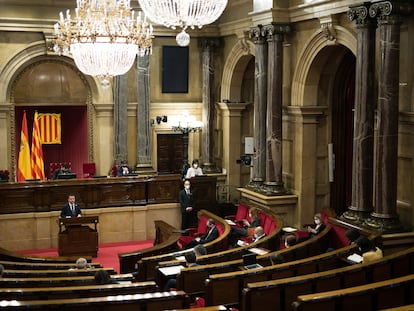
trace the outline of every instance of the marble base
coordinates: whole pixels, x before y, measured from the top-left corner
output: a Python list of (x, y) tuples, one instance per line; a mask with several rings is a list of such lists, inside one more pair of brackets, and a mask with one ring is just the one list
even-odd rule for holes
[(370, 211), (362, 211), (354, 210), (351, 208), (350, 208), (340, 216), (340, 220), (341, 218), (343, 221), (351, 223), (357, 225), (363, 225), (366, 219), (370, 217)]
[(370, 217), (365, 220), (364, 224), (366, 227), (380, 231), (383, 233), (395, 233), (404, 232), (405, 230), (403, 226), (398, 218), (386, 218), (376, 217), (373, 213)]
[(271, 182), (265, 182), (260, 188), (259, 192), (266, 195), (271, 196), (284, 195), (289, 194), (289, 191), (285, 188), (283, 183)]

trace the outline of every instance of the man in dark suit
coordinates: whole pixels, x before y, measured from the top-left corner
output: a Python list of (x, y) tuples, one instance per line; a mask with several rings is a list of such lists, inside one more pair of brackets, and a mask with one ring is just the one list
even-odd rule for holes
[(186, 247), (187, 248), (192, 248), (199, 244), (204, 244), (212, 241), (218, 238), (219, 236), (219, 232), (215, 224), (214, 220), (210, 218), (211, 219), (208, 219), (206, 224), (207, 226), (207, 232), (201, 236), (196, 238), (189, 243)]
[(195, 206), (195, 194), (191, 187), (190, 180), (184, 180), (184, 188), (179, 193), (179, 200), (181, 208), (182, 222), (181, 227), (182, 231), (196, 225), (195, 224), (196, 215)]
[(74, 194), (69, 194), (68, 198), (68, 202), (62, 207), (60, 217), (63, 218), (76, 217), (80, 217), (81, 215), (81, 210), (79, 204), (76, 203), (76, 199)]
[(64, 174), (62, 175), (66, 174), (71, 173), (69, 166), (67, 163), (63, 163), (60, 168), (56, 169), (53, 174), (53, 180), (55, 180), (59, 178), (59, 175)]
[(118, 168), (117, 176), (119, 177), (123, 176), (127, 176), (132, 173), (132, 170), (130, 166), (128, 165), (126, 160), (122, 160), (121, 163), (121, 164)]

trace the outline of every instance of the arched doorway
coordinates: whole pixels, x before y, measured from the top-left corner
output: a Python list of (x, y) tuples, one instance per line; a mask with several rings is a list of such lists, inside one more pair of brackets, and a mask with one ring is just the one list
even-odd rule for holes
[(354, 119), (355, 75), (356, 58), (351, 51), (346, 50), (338, 69), (334, 78), (332, 94), (332, 126), (331, 133), (333, 148), (333, 152), (335, 156), (334, 180), (330, 184), (330, 205), (337, 215), (340, 215), (347, 210), (347, 207), (351, 205), (352, 193), (352, 170)]
[(71, 162), (72, 171), (82, 177), (82, 163), (89, 162), (88, 123), (88, 104), (90, 93), (86, 82), (76, 69), (64, 62), (48, 58), (41, 57), (22, 70), (13, 82), (11, 96), (15, 106), (15, 121), (16, 126), (15, 139), (15, 156), (17, 160), (20, 143), (20, 134), (23, 111), (26, 111), (30, 139), (32, 130), (34, 112), (60, 114), (61, 118), (61, 143), (57, 144), (43, 145), (43, 152), (45, 171), (45, 176), (50, 179), (49, 164), (55, 162)]

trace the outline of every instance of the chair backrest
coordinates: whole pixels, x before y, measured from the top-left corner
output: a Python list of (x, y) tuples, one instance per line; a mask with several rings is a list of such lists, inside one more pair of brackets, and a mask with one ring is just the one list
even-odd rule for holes
[(117, 177), (118, 175), (118, 166), (114, 164), (111, 169), (112, 177)]
[(9, 181), (9, 177), (10, 173), (8, 170), (0, 170), (0, 174), (1, 174), (5, 177), (1, 177), (6, 179), (3, 180), (8, 181)]
[(93, 161), (92, 163), (83, 163), (83, 177), (88, 178), (93, 177), (96, 173), (96, 165)]

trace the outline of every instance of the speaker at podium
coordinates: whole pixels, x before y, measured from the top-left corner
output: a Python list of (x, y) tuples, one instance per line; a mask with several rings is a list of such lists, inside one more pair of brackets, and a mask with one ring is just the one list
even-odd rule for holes
[(59, 226), (58, 245), (58, 250), (59, 256), (88, 256), (97, 257), (98, 247), (98, 236), (97, 225), (99, 222), (98, 216), (81, 216), (83, 217), (61, 218), (58, 219)]

